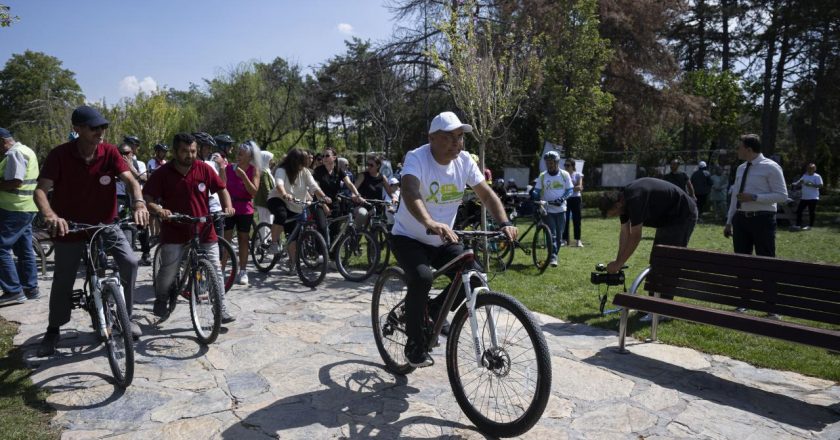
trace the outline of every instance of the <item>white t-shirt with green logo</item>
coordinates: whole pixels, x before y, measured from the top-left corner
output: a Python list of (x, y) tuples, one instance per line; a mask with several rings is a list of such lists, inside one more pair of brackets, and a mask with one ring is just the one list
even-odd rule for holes
[[(435, 221), (453, 226), (459, 205), (461, 204), (466, 186), (474, 187), (484, 181), (484, 176), (467, 152), (462, 151), (457, 158), (447, 165), (441, 165), (435, 161), (431, 153), (430, 146), (426, 144), (407, 153), (401, 175), (413, 175), (420, 180), (420, 193), (430, 215)], [(439, 236), (426, 234), (426, 229), (413, 216), (402, 203), (396, 214), (392, 234), (405, 236), (433, 246), (439, 246), (444, 243)]]
[[(564, 170), (560, 169), (557, 174), (553, 176), (546, 171), (540, 174), (536, 183), (536, 189), (541, 189), (541, 199), (549, 202), (557, 200), (563, 197), (567, 189), (572, 189), (573, 186), (570, 175)], [(545, 209), (549, 213), (561, 213), (566, 211), (566, 205), (565, 201), (559, 206), (547, 204)]]

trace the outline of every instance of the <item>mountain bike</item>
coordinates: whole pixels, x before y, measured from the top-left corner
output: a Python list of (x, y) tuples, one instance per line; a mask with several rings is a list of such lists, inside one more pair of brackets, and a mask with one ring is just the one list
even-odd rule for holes
[[(476, 255), (470, 249), (475, 241), (504, 234), (499, 231), (454, 231), (466, 245), (465, 252), (435, 271), (434, 278), (453, 272), (455, 276), (446, 296), (441, 310), (450, 311), (461, 287), (467, 295), (453, 317), (445, 350), (448, 378), (457, 402), (466, 415), (482, 432), (495, 436), (510, 437), (520, 435), (534, 426), (543, 414), (551, 389), (551, 365), (547, 343), (535, 319), (525, 306), (509, 295), (491, 291), (484, 274), (471, 268)], [(404, 272), (398, 267), (390, 267), (381, 274), (374, 287), (371, 310), (374, 339), (387, 369), (396, 374), (404, 375), (414, 371), (403, 354), (407, 338), (405, 331), (405, 300), (407, 288)], [(448, 313), (440, 313), (433, 322), (426, 318), (424, 333), (428, 351), (435, 347)], [(473, 289), (469, 282), (477, 278), (481, 285)]]
[(116, 263), (108, 257), (107, 250), (115, 245), (117, 239), (116, 234), (122, 234), (121, 225), (131, 222), (123, 221), (112, 224), (100, 224), (96, 225), (68, 222), (68, 233), (88, 233), (91, 237), (85, 243), (83, 258), (86, 274), (83, 288), (74, 290), (71, 297), (72, 309), (82, 308), (87, 311), (91, 317), (93, 328), (105, 346), (109, 363), (116, 385), (122, 388), (128, 387), (133, 380), (134, 368), (134, 349), (128, 312)]
[[(217, 339), (221, 325), (221, 313), (222, 289), (218, 281), (216, 267), (201, 244), (201, 233), (198, 225), (209, 223), (212, 228), (213, 216), (201, 216), (197, 217), (174, 213), (167, 218), (171, 221), (192, 224), (192, 239), (183, 247), (185, 248), (178, 263), (178, 270), (174, 281), (169, 290), (169, 315), (175, 310), (179, 294), (189, 301), (192, 324), (199, 342), (203, 344), (211, 344)], [(164, 322), (165, 318), (158, 321)]]
[(389, 225), (385, 210), (394, 209), (392, 202), (383, 200), (371, 199), (365, 199), (365, 202), (371, 206), (370, 220), (367, 226), (367, 229), (375, 239), (379, 250), (379, 260), (375, 269), (376, 273), (380, 273), (389, 266), (391, 254), (390, 246), (388, 242), (388, 237), (391, 228)]
[[(550, 229), (543, 219), (548, 215), (545, 206), (549, 204), (559, 206), (563, 201), (555, 201), (549, 202), (540, 200), (534, 202), (538, 208), (534, 213), (533, 221), (520, 236), (519, 240), (513, 241), (513, 246), (507, 246), (505, 250), (510, 252), (509, 256), (506, 251), (501, 257), (504, 260), (509, 262), (513, 260), (515, 248), (519, 248), (528, 255), (532, 257), (533, 263), (541, 275), (545, 271), (550, 262), (551, 255), (553, 254), (554, 242)], [(530, 249), (521, 243), (521, 239), (528, 235), (531, 230), (534, 230), (533, 237), (531, 242)]]

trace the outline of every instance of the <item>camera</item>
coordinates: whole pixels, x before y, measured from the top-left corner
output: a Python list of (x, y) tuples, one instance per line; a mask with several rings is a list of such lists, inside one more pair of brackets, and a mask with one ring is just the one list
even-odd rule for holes
[(595, 270), (591, 274), (590, 282), (595, 285), (600, 285), (604, 284), (608, 286), (615, 286), (624, 285), (625, 281), (625, 274), (623, 269), (616, 273), (607, 273), (605, 264), (597, 264)]

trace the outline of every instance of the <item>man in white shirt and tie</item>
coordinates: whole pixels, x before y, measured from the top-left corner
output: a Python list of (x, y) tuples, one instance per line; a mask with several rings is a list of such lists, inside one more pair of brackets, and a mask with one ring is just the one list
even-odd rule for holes
[(733, 245), (735, 253), (752, 254), (754, 250), (755, 255), (775, 257), (775, 240), (777, 203), (785, 203), (788, 195), (782, 168), (776, 163), (762, 154), (760, 138), (754, 134), (741, 135), (741, 142), (737, 150), (738, 159), (746, 161), (737, 168), (734, 186), (737, 190), (732, 197), (727, 216), (727, 220), (724, 230), (724, 236), (733, 238)]

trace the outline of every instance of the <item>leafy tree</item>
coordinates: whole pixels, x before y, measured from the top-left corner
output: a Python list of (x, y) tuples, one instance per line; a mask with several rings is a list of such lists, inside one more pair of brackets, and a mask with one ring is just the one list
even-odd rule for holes
[(6, 5), (0, 4), (0, 27), (9, 27), (15, 22), (19, 20), (19, 17), (11, 15), (10, 11), (10, 7)]
[(70, 130), (70, 115), (73, 108), (83, 103), (83, 95), (72, 71), (62, 68), (62, 62), (56, 58), (42, 53), (27, 50), (22, 54), (13, 54), (0, 73), (0, 126), (5, 126), (17, 132), (18, 137), (42, 155), (54, 146), (65, 141)]

